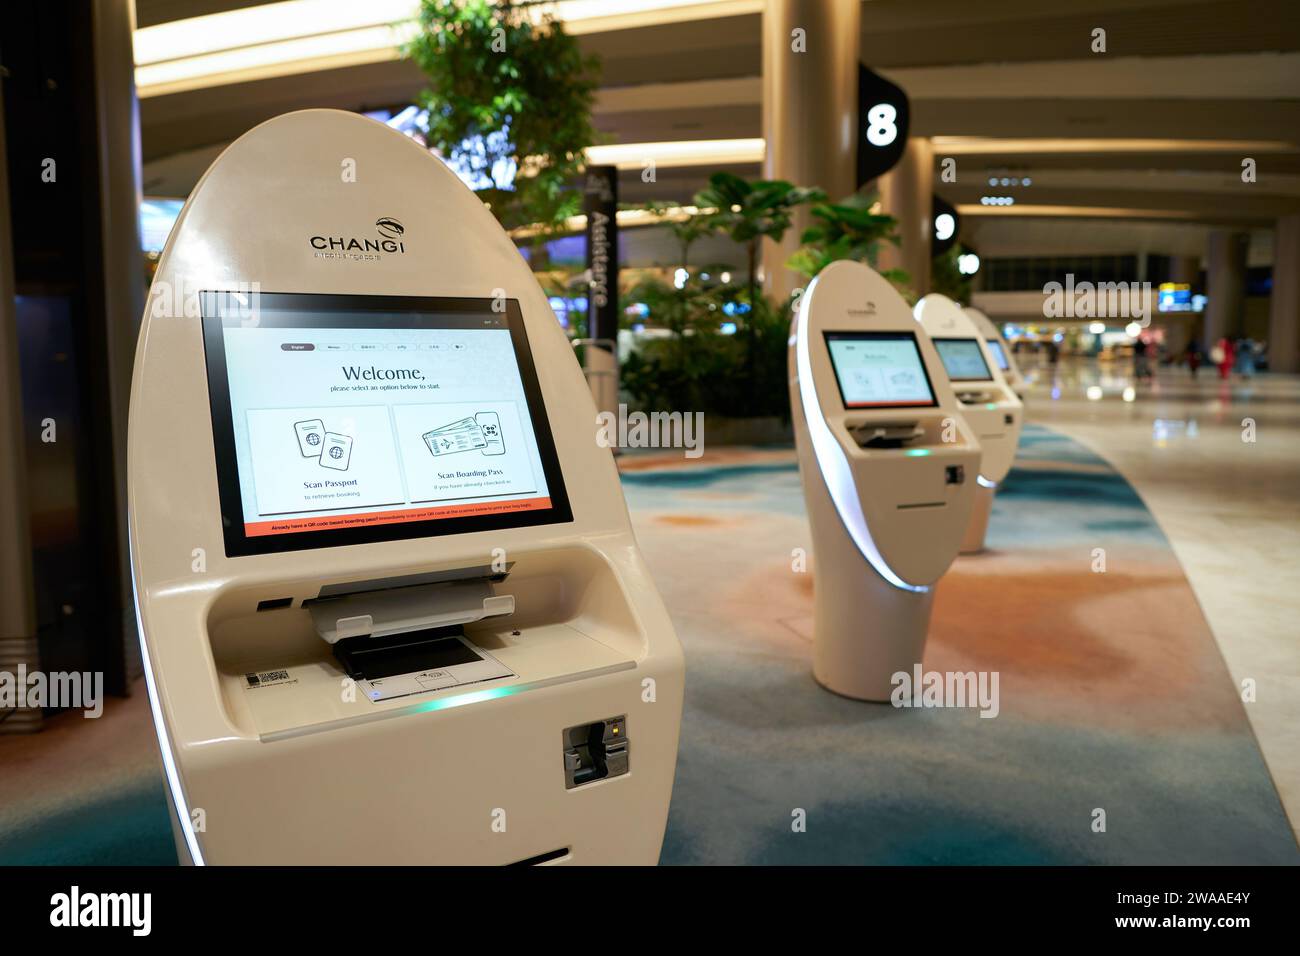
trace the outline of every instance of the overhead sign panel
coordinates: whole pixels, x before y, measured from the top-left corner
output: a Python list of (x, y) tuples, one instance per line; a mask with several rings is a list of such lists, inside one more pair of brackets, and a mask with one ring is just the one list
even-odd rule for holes
[(907, 141), (910, 123), (910, 107), (906, 93), (899, 87), (863, 65), (859, 63), (858, 101), (857, 184), (859, 188), (893, 168), (901, 158)]

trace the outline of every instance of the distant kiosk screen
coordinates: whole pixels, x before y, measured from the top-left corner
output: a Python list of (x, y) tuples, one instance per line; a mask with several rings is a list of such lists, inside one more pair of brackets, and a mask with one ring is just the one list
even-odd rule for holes
[(846, 408), (913, 407), (937, 405), (914, 334), (909, 332), (887, 333), (851, 333), (825, 332), (825, 338), (843, 403)]
[(988, 339), (987, 344), (994, 357), (999, 369), (1006, 372), (1009, 368), (1008, 360), (1000, 340), (996, 339)]
[(992, 380), (992, 374), (984, 358), (979, 340), (964, 338), (934, 338), (933, 341), (951, 381), (971, 381)]
[(509, 300), (505, 312), (493, 311), (492, 300), (261, 293), (244, 300), (229, 293), (202, 293), (203, 327), (225, 545), (229, 556), (422, 537), (568, 521), (572, 518), (517, 301)]

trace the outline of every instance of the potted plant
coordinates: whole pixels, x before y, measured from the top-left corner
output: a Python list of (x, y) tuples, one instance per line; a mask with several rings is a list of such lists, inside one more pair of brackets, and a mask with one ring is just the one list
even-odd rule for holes
[(825, 193), (818, 188), (800, 187), (781, 180), (746, 180), (728, 172), (717, 172), (710, 177), (708, 186), (696, 195), (695, 202), (698, 207), (713, 209), (706, 220), (714, 229), (724, 233), (745, 248), (747, 257), (745, 332), (747, 343), (747, 359), (745, 373), (751, 395), (757, 387), (758, 337), (759, 306), (757, 263), (760, 243), (765, 237), (779, 242), (791, 225), (794, 210), (805, 203), (825, 200)]
[[(848, 259), (865, 262), (875, 268), (881, 243), (888, 242), (898, 246), (897, 221), (894, 217), (874, 211), (876, 207), (874, 195), (856, 195), (837, 203), (818, 203), (811, 208), (810, 215), (814, 222), (800, 237), (801, 246), (786, 262), (787, 267), (811, 279), (833, 261)], [(904, 270), (883, 270), (882, 275), (896, 285), (906, 285), (910, 278)]]

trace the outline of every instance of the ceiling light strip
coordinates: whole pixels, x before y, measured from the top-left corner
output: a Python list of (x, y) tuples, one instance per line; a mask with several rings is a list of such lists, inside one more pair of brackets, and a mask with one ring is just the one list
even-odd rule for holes
[(951, 136), (934, 136), (932, 142), (935, 151), (944, 155), (996, 155), (1005, 157), (1020, 154), (1147, 153), (1175, 152), (1180, 153), (1240, 153), (1245, 156), (1255, 152), (1289, 152), (1297, 149), (1293, 144), (1277, 141), (1133, 138), (994, 138)]
[[(414, 34), (417, 0), (368, 0), (363, 4), (350, 0), (287, 0), (155, 25), (134, 31), (137, 91), (143, 97), (396, 58), (398, 45)], [(538, 14), (549, 10), (575, 35), (759, 13), (763, 0), (558, 0), (532, 9)]]
[(587, 162), (593, 165), (614, 165), (621, 169), (641, 169), (653, 162), (656, 167), (680, 167), (717, 164), (737, 164), (762, 163), (765, 153), (765, 140), (761, 138), (672, 141), (602, 145), (590, 147), (586, 150)]

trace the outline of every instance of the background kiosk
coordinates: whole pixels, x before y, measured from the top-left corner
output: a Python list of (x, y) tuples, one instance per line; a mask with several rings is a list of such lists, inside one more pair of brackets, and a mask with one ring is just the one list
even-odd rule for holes
[(962, 554), (982, 551), (993, 499), (997, 486), (1006, 476), (1012, 466), (1023, 421), (1023, 405), (1005, 381), (983, 335), (955, 302), (940, 294), (929, 294), (916, 304), (915, 314), (934, 344), (963, 414), (977, 434), (983, 453), (977, 478), (974, 507), (961, 547)]
[(1024, 402), (1028, 387), (1028, 383), (1019, 368), (1013, 352), (998, 326), (979, 309), (967, 306), (961, 309), (982, 334), (998, 369), (1008, 385), (1020, 400)]
[(633, 538), (611, 453), (596, 444), (594, 404), (569, 345), (523, 259), (482, 203), (436, 158), (396, 131), (352, 113), (314, 110), (278, 117), (245, 134), (219, 157), (187, 200), (163, 255), (139, 338), (130, 408), (129, 489), (132, 564), (146, 672), (182, 860), (200, 863), (656, 863), (660, 851), (674, 772), (683, 687), (682, 650)]
[(839, 261), (821, 272), (798, 301), (789, 353), (792, 410), (801, 476), (813, 539), (815, 596), (814, 675), (825, 688), (849, 697), (879, 701), (890, 699), (892, 675), (920, 663), (933, 602), (933, 586), (954, 560), (970, 515), (980, 456), (979, 442), (961, 415), (936, 352), (898, 292), (874, 270), (859, 262)]

